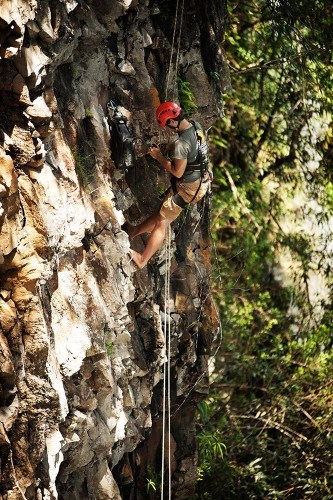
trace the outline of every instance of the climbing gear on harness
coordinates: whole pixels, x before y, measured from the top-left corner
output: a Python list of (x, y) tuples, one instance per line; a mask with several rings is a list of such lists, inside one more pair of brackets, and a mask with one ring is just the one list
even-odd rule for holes
[[(210, 182), (210, 174), (204, 181), (205, 176), (208, 171), (209, 160), (208, 159), (208, 145), (204, 133), (196, 126), (194, 121), (189, 121), (193, 125), (197, 141), (197, 152), (195, 160), (187, 164), (184, 174), (180, 181), (187, 183), (197, 181), (200, 177), (200, 182), (195, 193), (190, 202), (186, 202), (177, 191), (177, 183), (178, 179), (172, 175), (170, 181), (174, 192), (173, 201), (182, 208), (184, 208), (189, 205), (194, 201), (198, 194), (202, 184), (202, 182)], [(201, 175), (194, 175), (199, 173)]]
[(156, 112), (156, 118), (160, 126), (164, 127), (169, 119), (176, 119), (179, 115), (181, 111), (181, 107), (177, 104), (169, 101), (170, 102), (165, 102), (160, 105), (157, 109)]
[(108, 121), (111, 137), (111, 144), (112, 158), (118, 168), (123, 169), (126, 173), (130, 167), (135, 167), (135, 157), (134, 144), (137, 137), (134, 137), (132, 129), (127, 124), (127, 118), (118, 108), (114, 100), (110, 100), (107, 104), (108, 114)]
[[(187, 164), (185, 171), (201, 172), (201, 177), (203, 177), (204, 173), (208, 171), (208, 166), (209, 162), (208, 157), (208, 145), (206, 140), (205, 135), (202, 130), (198, 129), (194, 121), (190, 120), (194, 128), (196, 136), (197, 142), (197, 156), (193, 162)], [(193, 167), (200, 167), (197, 169)]]
[(184, 209), (185, 208), (189, 206), (193, 203), (197, 196), (203, 183), (206, 183), (210, 181), (210, 178), (207, 174), (207, 178), (200, 178), (200, 181), (197, 187), (195, 192), (190, 201), (186, 202), (178, 191), (177, 188), (177, 178), (171, 178), (170, 180), (173, 191), (174, 195), (173, 193), (172, 200), (173, 200), (175, 204)]
[(188, 204), (188, 201), (187, 203), (177, 191), (172, 198), (175, 204), (179, 206), (184, 209)]

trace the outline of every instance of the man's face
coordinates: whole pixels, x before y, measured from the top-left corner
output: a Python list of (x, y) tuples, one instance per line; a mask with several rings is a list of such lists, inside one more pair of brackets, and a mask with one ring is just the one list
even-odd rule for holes
[(166, 123), (166, 126), (171, 129), (176, 130), (178, 129), (178, 122), (172, 119), (168, 119)]

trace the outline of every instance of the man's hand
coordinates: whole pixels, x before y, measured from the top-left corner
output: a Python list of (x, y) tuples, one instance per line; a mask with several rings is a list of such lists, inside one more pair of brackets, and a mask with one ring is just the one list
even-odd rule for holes
[(150, 147), (149, 152), (150, 156), (160, 162), (163, 157), (161, 150), (156, 146), (154, 145)]
[(151, 157), (155, 159), (170, 173), (177, 178), (181, 178), (185, 171), (187, 163), (187, 159), (174, 159), (172, 162), (165, 158), (159, 148), (155, 146), (151, 146), (149, 153)]

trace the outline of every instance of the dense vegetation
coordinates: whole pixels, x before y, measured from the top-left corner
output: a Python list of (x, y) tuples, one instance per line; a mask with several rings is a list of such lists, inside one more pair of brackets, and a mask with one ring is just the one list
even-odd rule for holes
[(199, 408), (198, 429), (201, 474), (195, 498), (244, 500), (254, 498), (333, 499), (333, 420), (332, 331), (333, 327), (331, 267), (333, 206), (332, 131), (332, 28), (330, 0), (250, 0), (243, 2), (229, 2), (225, 47), (232, 77), (232, 90), (225, 98), (225, 115), (210, 134), (214, 170), (214, 198), (213, 229), (216, 254), (215, 299), (221, 313), (222, 342), (217, 355), (211, 395)]

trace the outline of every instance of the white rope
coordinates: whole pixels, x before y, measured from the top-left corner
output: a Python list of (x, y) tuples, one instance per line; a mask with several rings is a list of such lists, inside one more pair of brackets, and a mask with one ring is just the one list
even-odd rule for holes
[(201, 375), (191, 387), (181, 403), (177, 408), (173, 414), (173, 416), (176, 416), (188, 399), (192, 392), (197, 386), (208, 372), (209, 375), (209, 370), (211, 363), (215, 361), (218, 352), (222, 344), (223, 336), (223, 330), (221, 321), (219, 316), (219, 312), (215, 303), (213, 299), (212, 301), (213, 306), (216, 312), (217, 318), (219, 324), (218, 333), (218, 344), (215, 352), (211, 355), (206, 368)]
[[(179, 412), (191, 394), (192, 392), (201, 381), (207, 372), (209, 375), (209, 370), (211, 363), (215, 361), (218, 352), (222, 344), (223, 336), (223, 329), (221, 320), (219, 312), (215, 301), (211, 297), (213, 307), (214, 307), (219, 327), (218, 330), (218, 344), (214, 353), (210, 356), (210, 360), (208, 361), (206, 369), (202, 373), (195, 383), (190, 388), (187, 394), (184, 398), (181, 404), (178, 406), (173, 415), (174, 416)], [(219, 268), (216, 245), (210, 229), (210, 238), (213, 246), (215, 259), (216, 260), (217, 268)], [(219, 279), (221, 286), (223, 286), (221, 273), (219, 271)], [(196, 263), (195, 264), (199, 275), (202, 277), (201, 273)]]
[(166, 366), (167, 360), (166, 362), (167, 350), (167, 334), (166, 319), (167, 299), (166, 288), (167, 284), (166, 275), (165, 276), (165, 283), (164, 306), (164, 336), (165, 348), (163, 368), (163, 391), (162, 395), (163, 399), (162, 410), (162, 452), (161, 475), (161, 500), (163, 500), (164, 496), (164, 478), (165, 456), (165, 431), (166, 421), (165, 423), (166, 411), (165, 405), (166, 397)]
[(165, 239), (166, 264), (165, 275), (165, 286), (164, 309), (165, 316), (164, 325), (164, 331), (166, 355), (165, 357), (163, 375), (163, 381), (162, 432), (162, 457), (161, 480), (161, 500), (164, 498), (164, 490), (165, 474), (164, 470), (165, 466), (165, 453), (166, 449), (165, 437), (167, 433), (168, 439), (168, 498), (171, 500), (171, 381), (170, 372), (171, 350), (171, 332), (170, 309), (170, 274), (171, 252), (171, 233), (170, 226), (168, 226)]
[[(166, 231), (165, 244), (166, 266), (165, 273), (165, 286), (164, 309), (165, 316), (164, 329), (164, 333), (166, 353), (166, 358), (164, 363), (163, 376), (163, 401), (162, 410), (163, 414), (162, 419), (162, 454), (161, 487), (161, 500), (164, 498), (164, 485), (165, 475), (164, 471), (165, 465), (165, 437), (167, 429), (168, 441), (168, 499), (171, 500), (172, 489), (171, 488), (171, 326), (170, 303), (170, 278), (171, 256), (171, 229), (169, 224)], [(165, 97), (165, 101), (168, 101), (168, 95), (171, 72), (172, 62), (174, 51), (177, 26), (178, 22), (179, 0), (177, 0), (175, 17), (170, 57), (166, 82)], [(175, 89), (176, 83), (180, 49), (180, 39), (182, 27), (184, 7), (184, 0), (182, 0), (182, 12), (180, 25), (180, 29), (178, 37), (178, 45), (176, 57), (175, 72), (174, 80), (172, 89), (173, 93), (172, 98), (174, 100)], [(166, 395), (167, 397), (167, 416), (166, 413)]]
[[(163, 395), (162, 418), (162, 453), (161, 476), (161, 500), (163, 499), (164, 495), (164, 475), (165, 457), (164, 459), (165, 451), (165, 417), (166, 413), (165, 409), (166, 393), (166, 361), (164, 358), (163, 379)], [(164, 333), (165, 343), (166, 341), (166, 322), (164, 325)], [(166, 311), (166, 294), (164, 302), (165, 306), (164, 311)], [(166, 348), (166, 343), (165, 345), (165, 350)]]
[(175, 37), (177, 24), (178, 16), (179, 0), (177, 0), (176, 10), (175, 14), (175, 18), (173, 34), (172, 41), (170, 56), (168, 71), (167, 76), (166, 84), (165, 97), (165, 101), (168, 101), (168, 94), (169, 84), (171, 71), (173, 52), (174, 51)]
[[(172, 41), (170, 56), (167, 77), (166, 82), (165, 97), (165, 101), (168, 101), (168, 96), (171, 73), (172, 61), (174, 52), (175, 42), (175, 38), (178, 21), (179, 0), (177, 0), (176, 10)], [(174, 75), (172, 89), (172, 98), (174, 101), (175, 95), (175, 91), (177, 84), (177, 76), (179, 61), (180, 47), (181, 35), (183, 23), (184, 8), (184, 4), (185, 0), (182, 0), (181, 14), (180, 19), (180, 26), (178, 36), (178, 42), (176, 55), (176, 59), (174, 71)]]
[(167, 299), (168, 303), (167, 306), (168, 328), (168, 485), (169, 499), (171, 500), (171, 381), (170, 377), (171, 371), (171, 327), (170, 294), (170, 278), (171, 256), (171, 230), (169, 225), (167, 229), (167, 266), (168, 270), (167, 291)]
[(179, 61), (180, 50), (180, 46), (182, 29), (183, 22), (184, 6), (184, 1), (186, 0), (182, 0), (182, 8), (180, 20), (180, 25), (178, 39), (178, 45), (177, 50), (174, 76), (173, 83), (172, 99), (174, 102), (175, 96), (175, 90), (177, 86), (177, 77)]

